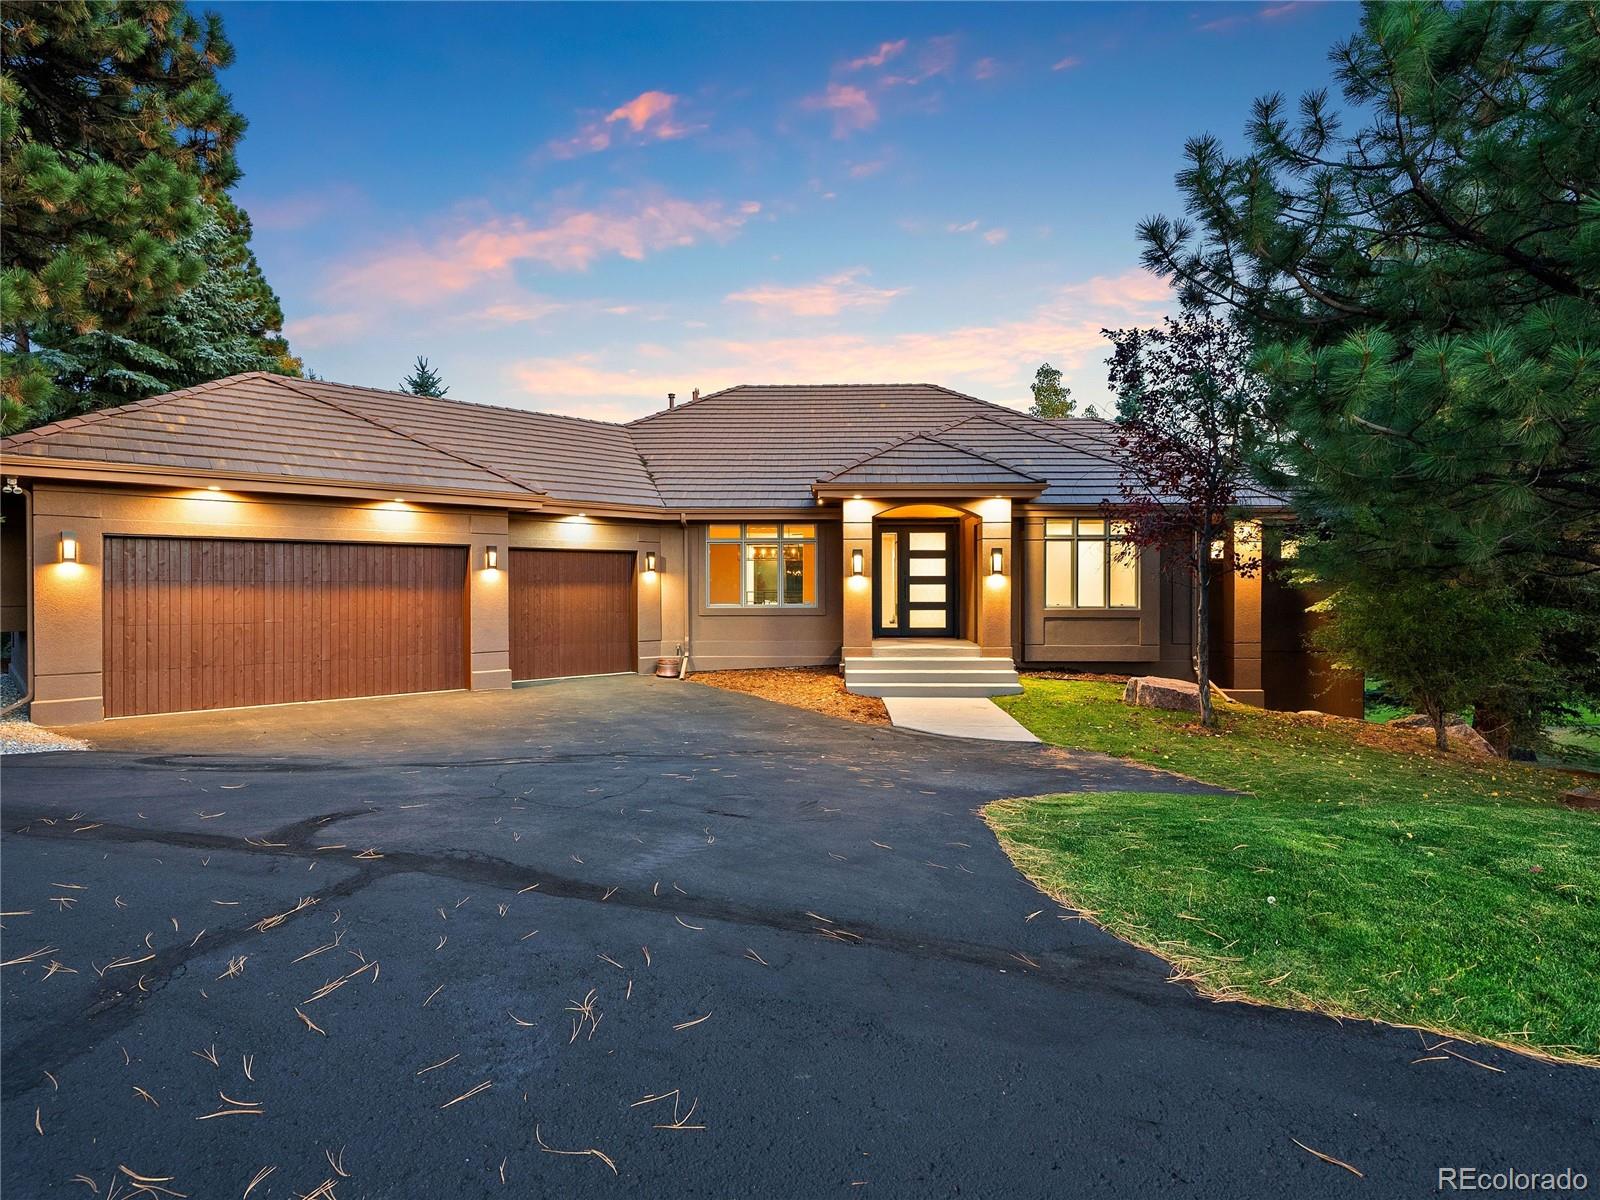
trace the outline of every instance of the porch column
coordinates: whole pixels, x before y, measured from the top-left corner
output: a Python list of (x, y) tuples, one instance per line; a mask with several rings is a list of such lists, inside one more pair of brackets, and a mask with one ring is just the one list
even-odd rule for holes
[[(869, 655), (871, 651), (873, 636), (872, 589), (873, 555), (873, 516), (885, 506), (865, 499), (849, 499), (842, 502), (843, 580), (843, 656)], [(852, 573), (855, 551), (861, 552), (862, 574), (857, 576)]]
[[(469, 645), (471, 665), (468, 686), (474, 690), (508, 689), (513, 685), (509, 654), (509, 579), (510, 555), (508, 514), (504, 512), (473, 513), (470, 518), (469, 573)], [(496, 547), (497, 563), (490, 569), (485, 556), (489, 546)]]
[[(971, 507), (981, 520), (979, 560), (975, 567), (979, 576), (977, 638), (982, 653), (986, 656), (1013, 658), (1014, 650), (1012, 640), (1013, 586), (1016, 570), (1013, 551), (1011, 502), (1010, 498), (996, 497), (976, 502)], [(1001, 557), (1001, 574), (994, 574), (993, 554), (997, 549)]]
[[(1231, 661), (1231, 685), (1226, 690), (1231, 697), (1243, 703), (1259, 707), (1265, 704), (1262, 663), (1262, 574), (1260, 570), (1251, 576), (1233, 574), (1230, 580), (1232, 644), (1229, 648)], [(1261, 559), (1262, 529), (1260, 522), (1248, 521), (1234, 524), (1231, 551), (1237, 559)]]

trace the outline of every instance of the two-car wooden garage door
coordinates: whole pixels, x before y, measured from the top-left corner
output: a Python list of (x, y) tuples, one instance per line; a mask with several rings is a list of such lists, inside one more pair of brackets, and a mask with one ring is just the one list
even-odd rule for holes
[(461, 688), (466, 686), (466, 549), (462, 547), (176, 538), (107, 537), (105, 544), (104, 700), (107, 717)]
[[(109, 536), (104, 543), (104, 698), (107, 717), (463, 688), (468, 682), (467, 550), (463, 547)], [(633, 554), (607, 551), (513, 550), (509, 554), (510, 648), (514, 679), (635, 671)]]

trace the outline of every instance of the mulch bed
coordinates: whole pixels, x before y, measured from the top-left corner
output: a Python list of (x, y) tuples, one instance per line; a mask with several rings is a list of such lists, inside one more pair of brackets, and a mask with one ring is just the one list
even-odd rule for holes
[(845, 691), (843, 678), (838, 669), (831, 667), (797, 667), (789, 668), (728, 670), (691, 673), (690, 682), (741, 692), (834, 717), (872, 725), (890, 725), (887, 711), (881, 699), (854, 695)]

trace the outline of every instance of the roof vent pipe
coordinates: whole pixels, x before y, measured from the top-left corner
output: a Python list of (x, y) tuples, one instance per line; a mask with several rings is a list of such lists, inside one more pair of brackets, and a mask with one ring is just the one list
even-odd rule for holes
[(669, 410), (675, 407), (676, 394), (672, 392), (667, 393), (668, 406)]
[(699, 401), (701, 395), (700, 391), (697, 387), (692, 390), (691, 397), (691, 402), (695, 402)]

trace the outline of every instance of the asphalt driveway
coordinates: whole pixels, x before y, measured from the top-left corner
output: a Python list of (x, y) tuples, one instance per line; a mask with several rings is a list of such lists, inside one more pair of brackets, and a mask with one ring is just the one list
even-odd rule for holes
[[(1107, 759), (858, 726), (695, 685), (621, 677), (525, 689), (115, 722), (89, 731), (98, 751), (9, 759), (4, 766), (3, 1172), (8, 1196), (87, 1196), (138, 1174), (189, 1197), (239, 1197), (262, 1170), (251, 1199), (317, 1196), (973, 1197), (1430, 1195), (1442, 1165), (1539, 1171), (1576, 1167), (1600, 1185), (1600, 1072), (1459, 1046), (1483, 1065), (1427, 1053), (1419, 1032), (1204, 1000), (1168, 981), (1166, 967), (1063, 912), (1015, 873), (974, 810), (995, 797), (1092, 788), (1197, 790), (1191, 784)], [(1364, 1179), (1315, 1157), (1295, 1141), (1358, 1167)]]

